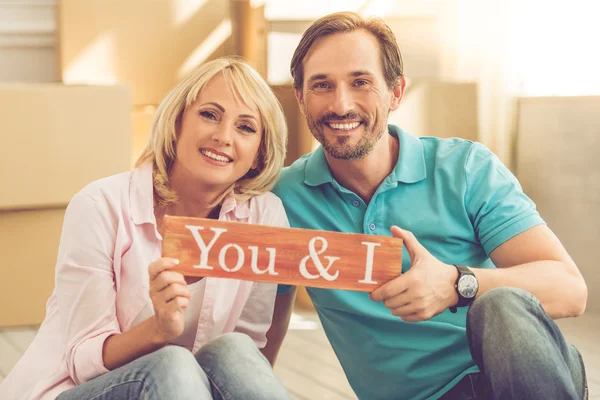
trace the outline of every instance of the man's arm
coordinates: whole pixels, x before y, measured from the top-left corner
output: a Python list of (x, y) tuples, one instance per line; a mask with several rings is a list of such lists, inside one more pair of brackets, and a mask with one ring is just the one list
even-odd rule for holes
[[(479, 281), (478, 297), (491, 289), (506, 286), (524, 289), (538, 298), (548, 315), (555, 319), (581, 315), (585, 309), (587, 298), (587, 287), (577, 267), (557, 238), (546, 225), (538, 225), (523, 232), (508, 240), (493, 250), (490, 256), (498, 268), (494, 269), (486, 269), (472, 268)], [(411, 267), (409, 271), (385, 284), (372, 292), (371, 297), (374, 301), (382, 301), (396, 315), (406, 321), (415, 322), (429, 319), (457, 303), (458, 296), (454, 287), (458, 274), (455, 267), (437, 260), (419, 243), (412, 233), (392, 226), (392, 235), (403, 239), (411, 260)]]
[(261, 350), (264, 356), (268, 359), (272, 366), (274, 366), (277, 356), (287, 331), (296, 294), (296, 287), (292, 287), (286, 293), (278, 294), (276, 299), (273, 318), (271, 326), (266, 335), (267, 339), (267, 344)]
[(554, 319), (578, 316), (584, 312), (587, 300), (587, 286), (578, 268), (558, 239), (546, 225), (538, 225), (508, 240), (490, 253), (490, 257), (498, 269), (471, 269), (478, 279), (480, 288), (477, 297), (495, 287), (507, 286), (524, 289), (533, 294), (539, 300), (547, 314)]

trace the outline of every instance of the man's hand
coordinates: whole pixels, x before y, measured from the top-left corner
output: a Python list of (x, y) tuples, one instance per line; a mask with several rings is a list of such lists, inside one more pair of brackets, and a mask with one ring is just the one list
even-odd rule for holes
[(394, 237), (402, 238), (411, 260), (411, 266), (409, 271), (379, 287), (371, 293), (371, 300), (376, 301), (383, 301), (385, 306), (391, 310), (392, 314), (408, 322), (416, 322), (430, 319), (458, 302), (458, 296), (454, 286), (459, 273), (454, 266), (443, 263), (430, 254), (417, 240), (411, 232), (393, 226), (390, 231)]

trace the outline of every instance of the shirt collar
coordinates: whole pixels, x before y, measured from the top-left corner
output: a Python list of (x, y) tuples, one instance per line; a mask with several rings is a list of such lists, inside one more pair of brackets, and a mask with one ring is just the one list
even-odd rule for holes
[(220, 215), (219, 219), (223, 219), (226, 214), (233, 212), (236, 219), (238, 220), (249, 219), (251, 215), (251, 210), (249, 204), (249, 200), (242, 202), (238, 202), (233, 195), (228, 195), (224, 200), (221, 208)]
[[(137, 225), (150, 223), (156, 226), (156, 221), (154, 213), (154, 199), (152, 175), (152, 165), (148, 163), (134, 170), (131, 178), (130, 189), (130, 210), (133, 223)], [(250, 218), (251, 212), (249, 201), (239, 202), (232, 195), (228, 195), (224, 200), (221, 207), (219, 219), (223, 220), (227, 214), (232, 213), (237, 220), (241, 220)]]
[[(422, 180), (427, 177), (424, 149), (420, 139), (412, 135), (405, 132), (397, 126), (392, 125), (388, 125), (389, 134), (395, 137), (399, 138), (399, 155), (397, 163), (390, 175), (390, 179), (400, 182), (407, 183), (415, 183)], [(312, 186), (318, 186), (327, 183), (332, 183), (334, 180), (327, 162), (323, 148), (320, 145), (316, 150), (311, 153), (308, 158), (305, 169), (305, 184)]]
[(320, 146), (310, 154), (305, 167), (305, 184), (312, 186), (318, 186), (322, 184), (335, 181), (334, 180), (328, 164), (322, 146)]
[(133, 223), (139, 225), (149, 223), (156, 225), (156, 221), (154, 213), (154, 200), (152, 174), (152, 166), (150, 163), (146, 163), (133, 171), (130, 186), (130, 211)]
[(399, 127), (392, 125), (388, 125), (390, 134), (399, 138), (400, 145), (399, 148), (399, 155), (397, 163), (391, 174), (391, 178), (396, 181), (409, 184), (418, 182), (426, 178), (427, 174), (424, 149), (423, 145), (420, 139), (404, 131)]

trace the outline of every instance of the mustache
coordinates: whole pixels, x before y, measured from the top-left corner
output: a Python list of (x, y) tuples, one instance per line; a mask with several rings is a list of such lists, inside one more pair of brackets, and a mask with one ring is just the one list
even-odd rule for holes
[(325, 114), (319, 118), (317, 122), (321, 124), (332, 121), (341, 122), (349, 120), (357, 120), (366, 121), (367, 119), (358, 113), (352, 112), (347, 113), (342, 116), (335, 113), (330, 112)]

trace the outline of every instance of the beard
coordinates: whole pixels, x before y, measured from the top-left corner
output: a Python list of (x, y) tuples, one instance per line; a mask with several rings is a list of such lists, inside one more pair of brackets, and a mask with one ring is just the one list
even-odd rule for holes
[[(307, 123), (312, 134), (320, 143), (326, 153), (335, 158), (341, 160), (350, 160), (361, 159), (371, 152), (377, 142), (386, 130), (386, 125), (378, 119), (374, 121), (367, 116), (359, 113), (351, 112), (341, 116), (334, 113), (327, 113), (315, 120), (305, 107), (305, 114), (307, 117)], [(359, 128), (363, 128), (363, 133), (357, 143), (354, 144), (350, 143), (351, 137), (347, 135), (341, 135), (334, 137), (333, 141), (329, 141), (324, 132), (327, 122), (332, 122), (343, 123), (349, 121), (356, 121), (360, 121)]]

